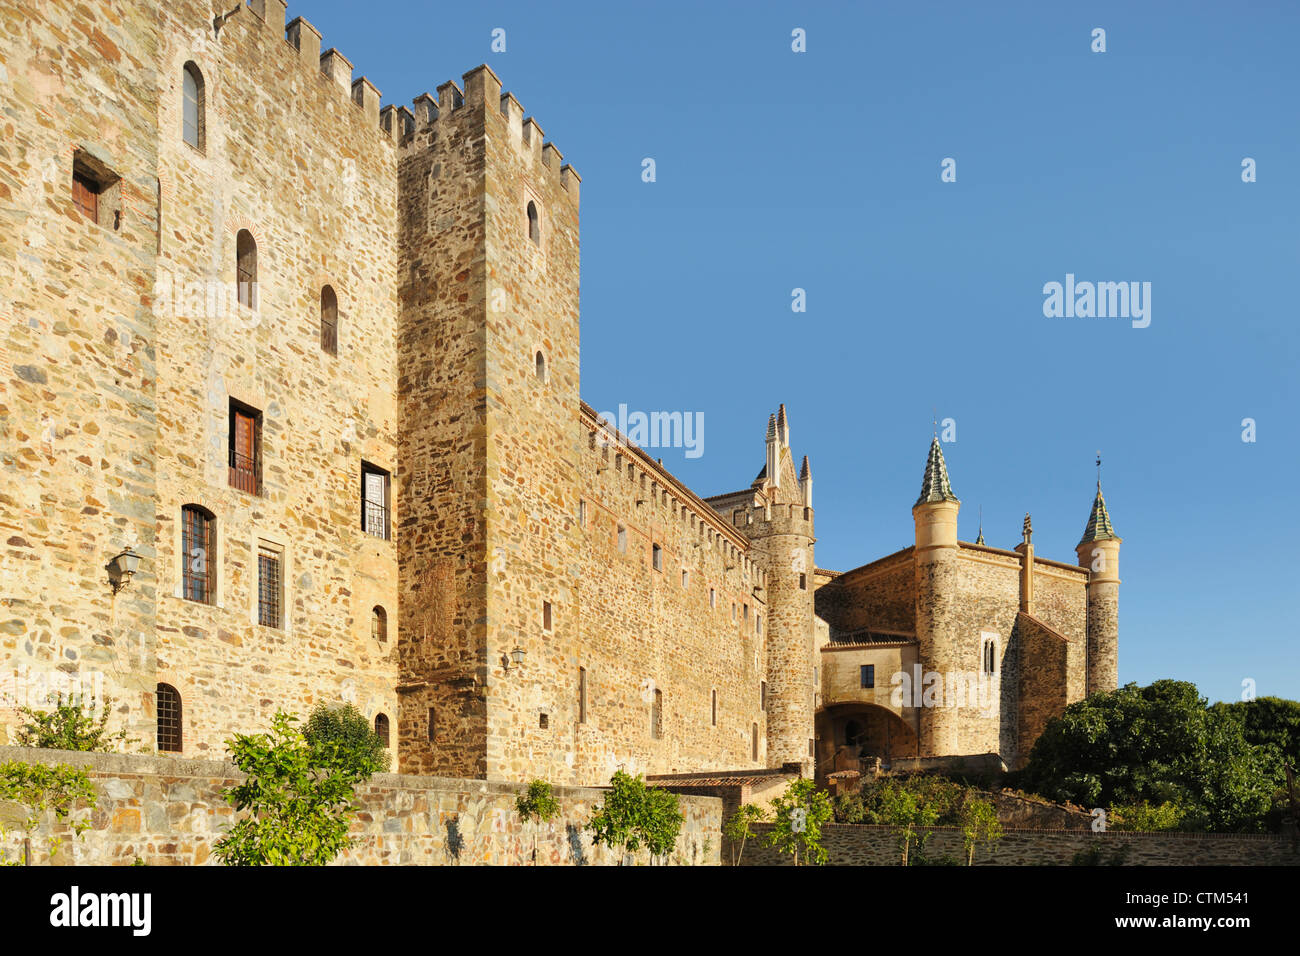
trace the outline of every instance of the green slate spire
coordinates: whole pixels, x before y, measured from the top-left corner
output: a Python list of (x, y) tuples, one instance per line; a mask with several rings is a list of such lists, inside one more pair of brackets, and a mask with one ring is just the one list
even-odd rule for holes
[(1080, 544), (1103, 540), (1115, 539), (1119, 536), (1115, 533), (1099, 483), (1089, 519), (1082, 538)]
[(914, 507), (924, 504), (946, 501), (960, 502), (952, 491), (939, 439), (935, 436), (930, 447), (920, 495)]

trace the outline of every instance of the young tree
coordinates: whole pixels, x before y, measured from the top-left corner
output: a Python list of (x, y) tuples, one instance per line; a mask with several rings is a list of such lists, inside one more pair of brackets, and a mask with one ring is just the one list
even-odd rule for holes
[(352, 767), (360, 779), (367, 779), (376, 772), (387, 772), (391, 757), (382, 739), (372, 728), (369, 721), (350, 702), (333, 707), (323, 703), (317, 705), (309, 716), (303, 732), (308, 743), (320, 752), (320, 761), (339, 760)]
[(355, 785), (370, 775), (363, 760), (334, 743), (314, 747), (294, 725), (296, 718), (279, 710), (274, 716), (270, 734), (237, 735), (226, 744), (237, 767), (247, 775), (245, 782), (226, 789), (225, 795), (238, 811), (248, 811), (214, 847), (215, 854), (227, 865), (322, 865), (334, 859), (350, 842), (347, 833), (354, 811)]
[[(535, 821), (542, 823), (548, 822), (555, 817), (559, 810), (558, 802), (554, 798), (551, 785), (545, 781), (537, 779), (531, 781), (526, 792), (516, 799), (516, 811), (524, 823)], [(533, 831), (534, 838), (532, 856), (532, 864), (536, 866), (538, 837), (536, 826)]]
[(909, 865), (912, 843), (916, 842), (916, 849), (919, 854), (929, 837), (928, 833), (922, 835), (917, 828), (936, 825), (940, 815), (939, 805), (925, 799), (904, 785), (892, 781), (878, 789), (876, 815), (881, 823), (899, 828), (900, 846), (903, 866)]
[(125, 729), (109, 734), (107, 725), (114, 700), (106, 697), (99, 706), (93, 698), (87, 705), (82, 699), (51, 699), (55, 706), (53, 711), (38, 710), (28, 707), (18, 707), (18, 713), (28, 719), (17, 729), (17, 742), (18, 746), (88, 752), (115, 752), (119, 743), (124, 748), (138, 740), (128, 737)]
[(992, 803), (986, 800), (974, 799), (966, 801), (961, 812), (961, 822), (963, 837), (963, 844), (967, 857), (967, 865), (972, 866), (977, 845), (982, 844), (990, 846), (1001, 838), (1003, 831)]
[(607, 845), (626, 854), (635, 853), (643, 847), (648, 849), (652, 857), (665, 856), (674, 848), (684, 818), (676, 794), (657, 788), (647, 788), (641, 775), (632, 776), (620, 770), (613, 775), (610, 789), (601, 805), (596, 808), (586, 828), (593, 833), (593, 843)]
[(795, 866), (799, 865), (800, 849), (804, 850), (804, 859), (820, 865), (826, 861), (828, 853), (821, 845), (822, 825), (833, 818), (833, 809), (828, 795), (823, 791), (816, 790), (814, 780), (802, 778), (791, 782), (781, 796), (772, 801), (773, 827), (768, 837), (767, 845), (775, 847), (779, 852), (793, 854)]
[(723, 825), (723, 834), (731, 843), (733, 866), (738, 866), (743, 855), (745, 841), (756, 836), (751, 825), (765, 820), (765, 811), (756, 804), (742, 804), (728, 819)]
[[(39, 827), (42, 813), (51, 810), (58, 821), (66, 821), (79, 804), (91, 809), (97, 806), (97, 793), (87, 771), (66, 765), (45, 765), (13, 761), (0, 764), (0, 842), (7, 836), (6, 822), (18, 824), (24, 830), (23, 851), (18, 862), (6, 861), (4, 850), (0, 847), (0, 865), (31, 865), (30, 835)], [(89, 820), (82, 819), (70, 824), (77, 838), (91, 825)], [(60, 838), (51, 835), (48, 840), (48, 852), (52, 858), (58, 853)], [(7, 801), (17, 812), (11, 815), (5, 812)]]

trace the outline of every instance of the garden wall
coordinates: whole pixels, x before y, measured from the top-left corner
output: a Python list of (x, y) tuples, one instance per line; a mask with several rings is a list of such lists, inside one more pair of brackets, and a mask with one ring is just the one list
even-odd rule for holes
[[(1202, 834), (1171, 832), (1152, 833), (1111, 831), (1097, 834), (1090, 831), (1004, 828), (1004, 835), (991, 850), (982, 846), (976, 852), (976, 865), (1069, 865), (1076, 852), (1096, 846), (1107, 858), (1120, 847), (1128, 847), (1125, 864), (1190, 866), (1209, 865), (1300, 865), (1300, 850), (1294, 837), (1271, 834)], [(897, 829), (876, 825), (825, 824), (822, 843), (829, 855), (828, 865), (899, 865), (902, 859)], [(946, 854), (964, 861), (961, 829), (952, 827), (919, 828), (932, 833), (925, 852), (932, 859)], [(760, 824), (754, 828), (760, 837), (747, 843), (741, 865), (790, 865), (791, 858), (763, 845), (771, 824)]]
[[(138, 858), (148, 865), (216, 864), (211, 848), (236, 817), (220, 791), (242, 777), (232, 764), (145, 755), (94, 754), (0, 746), (0, 762), (61, 763), (87, 769), (99, 795), (96, 809), (79, 811), (74, 818), (89, 819), (91, 826), (78, 841), (67, 825), (47, 820), (32, 840), (35, 864), (130, 865)], [(335, 862), (345, 865), (451, 865), (527, 863), (532, 853), (534, 828), (520, 822), (513, 805), (524, 786), (479, 780), (383, 774), (357, 789), (361, 809), (351, 831), (356, 843)], [(617, 854), (593, 845), (583, 828), (605, 791), (593, 788), (554, 787), (561, 814), (538, 832), (538, 861), (546, 865), (617, 864)], [(685, 818), (672, 862), (681, 865), (717, 865), (720, 859), (721, 799), (681, 795), (680, 804)], [(17, 859), (21, 838), (12, 833), (0, 845), (10, 860)], [(62, 836), (62, 848), (51, 861), (46, 836)]]

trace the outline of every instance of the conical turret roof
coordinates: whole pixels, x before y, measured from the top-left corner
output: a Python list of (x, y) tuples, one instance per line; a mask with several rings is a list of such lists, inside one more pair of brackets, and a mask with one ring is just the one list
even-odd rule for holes
[(1104, 499), (1099, 483), (1090, 515), (1080, 544), (1101, 540), (1117, 539)]
[(952, 491), (939, 439), (935, 436), (930, 447), (920, 495), (914, 507), (923, 504), (947, 501), (960, 502)]

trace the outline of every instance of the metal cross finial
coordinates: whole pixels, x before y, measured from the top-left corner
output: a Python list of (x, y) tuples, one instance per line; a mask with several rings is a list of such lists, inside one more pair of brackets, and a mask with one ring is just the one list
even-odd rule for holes
[(1098, 450), (1096, 458), (1097, 476), (1097, 487), (1099, 493), (1100, 491), (1101, 456), (1100, 450)]

